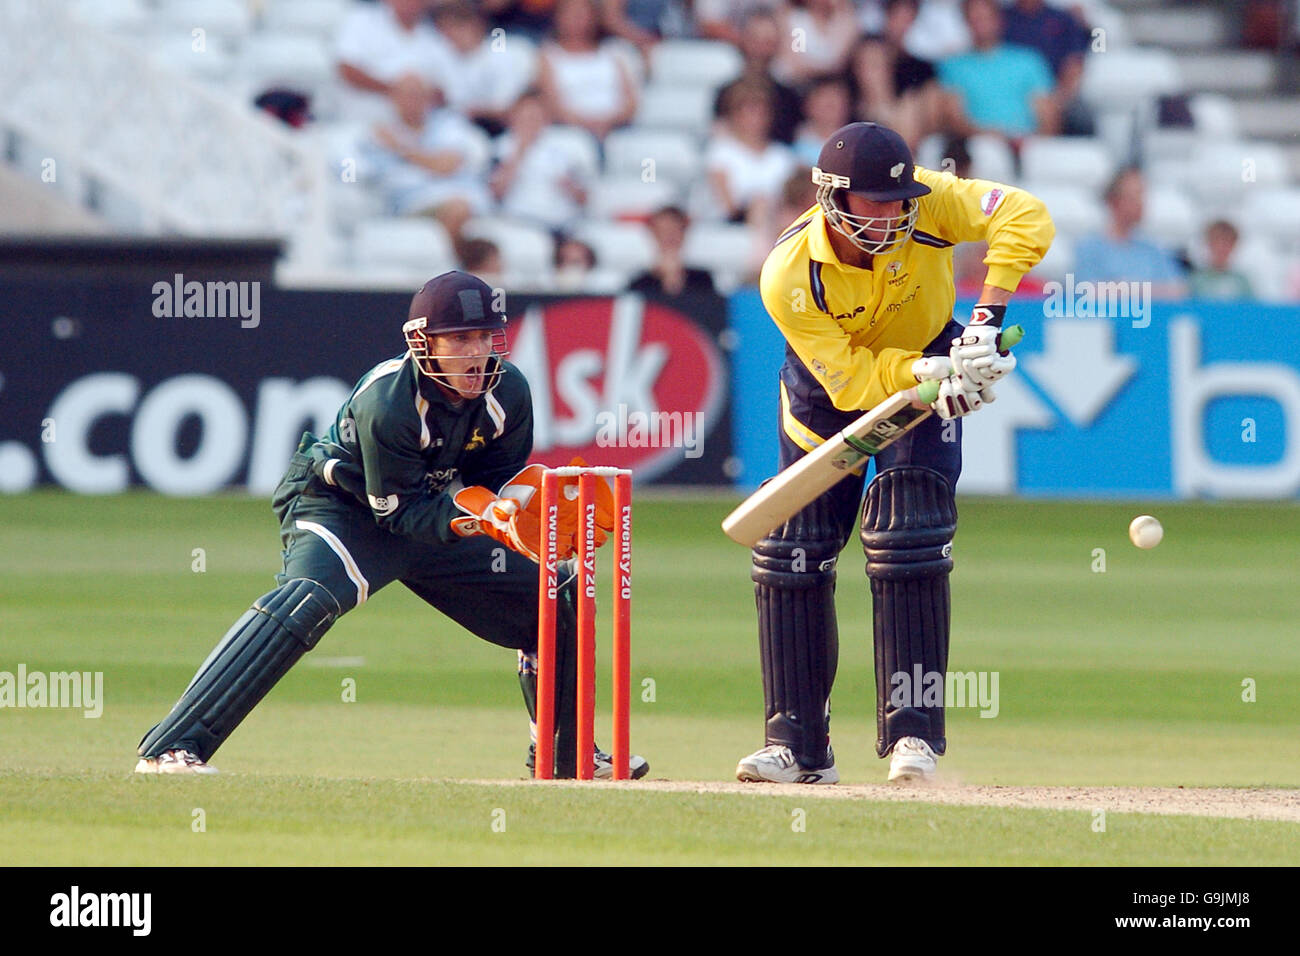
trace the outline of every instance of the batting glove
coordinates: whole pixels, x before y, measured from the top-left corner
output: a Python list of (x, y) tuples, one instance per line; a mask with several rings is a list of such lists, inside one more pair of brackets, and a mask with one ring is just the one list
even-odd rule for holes
[(931, 406), (942, 419), (951, 419), (965, 416), (996, 400), (991, 386), (986, 386), (981, 389), (973, 387), (959, 376), (954, 375), (946, 378), (940, 383), (938, 396)]
[(998, 342), (1005, 305), (976, 305), (970, 324), (966, 326), (961, 336), (953, 339), (949, 355), (953, 373), (960, 376), (970, 384), (981, 389), (995, 382), (1016, 368), (1016, 360), (1014, 356), (999, 351)]

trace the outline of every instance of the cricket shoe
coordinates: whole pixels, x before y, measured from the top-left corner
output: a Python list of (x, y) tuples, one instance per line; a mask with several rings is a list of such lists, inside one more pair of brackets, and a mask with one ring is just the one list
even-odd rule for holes
[[(613, 779), (613, 757), (596, 747), (594, 751), (594, 768), (593, 775), (594, 779)], [(639, 755), (631, 754), (629, 758), (630, 778), (634, 780), (641, 779), (649, 772), (649, 762)], [(535, 770), (535, 744), (530, 744), (526, 766), (531, 776)]]
[(892, 783), (921, 783), (930, 782), (936, 777), (937, 759), (931, 747), (922, 739), (912, 736), (899, 738), (893, 749), (888, 780)]
[(218, 769), (209, 765), (196, 755), (184, 749), (171, 749), (158, 756), (141, 758), (135, 768), (135, 773), (150, 774), (218, 774)]
[(805, 768), (799, 764), (790, 748), (784, 745), (768, 745), (740, 761), (736, 773), (737, 779), (746, 782), (766, 782), (816, 784), (837, 784), (840, 778), (834, 763), (833, 753), (828, 746), (827, 753), (828, 763), (826, 767), (813, 769)]

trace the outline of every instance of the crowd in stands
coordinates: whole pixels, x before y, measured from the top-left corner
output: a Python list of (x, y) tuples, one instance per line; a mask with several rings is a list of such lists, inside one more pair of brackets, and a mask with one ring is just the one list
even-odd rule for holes
[[(462, 266), (500, 274), (502, 250), (465, 227), (479, 216), (507, 217), (552, 234), (557, 283), (576, 287), (601, 264), (603, 245), (582, 236), (581, 224), (594, 218), (644, 222), (653, 240), (653, 266), (632, 279), (632, 288), (670, 295), (714, 286), (709, 273), (687, 265), (682, 253), (692, 223), (744, 224), (754, 236), (745, 277), (751, 277), (772, 237), (814, 201), (807, 174), (828, 134), (851, 120), (874, 120), (897, 129), (919, 154), (926, 143), (943, 142), (942, 157), (959, 174), (970, 168), (968, 147), (978, 140), (1002, 143), (1014, 183), (1021, 147), (1030, 137), (1093, 135), (1095, 121), (1079, 92), (1093, 37), (1084, 5), (1051, 0), (486, 0), (353, 0), (338, 25), (332, 48), (340, 89), (328, 121), (364, 130), (359, 150), (364, 185), (380, 194), (386, 215), (432, 217), (445, 229)], [(1248, 296), (1251, 283), (1231, 267), (1238, 231), (1226, 219), (1208, 223), (1202, 243), (1205, 268), (1193, 272), (1185, 248), (1166, 248), (1142, 234), (1144, 173), (1126, 156), (1104, 194), (1105, 224), (1096, 235), (1075, 237), (1072, 270), (1078, 279), (1152, 281), (1161, 296)], [(699, 166), (666, 148), (644, 152), (640, 179), (666, 181), (652, 209), (619, 210), (616, 196), (596, 199), (600, 179), (620, 157), (618, 136), (655, 125), (643, 122), (657, 94), (676, 80), (678, 90), (703, 87), (713, 108), (692, 144)], [(709, 76), (665, 76), (656, 49), (681, 39), (708, 40), (728, 55)], [(958, 255), (958, 282), (978, 273), (979, 256)]]

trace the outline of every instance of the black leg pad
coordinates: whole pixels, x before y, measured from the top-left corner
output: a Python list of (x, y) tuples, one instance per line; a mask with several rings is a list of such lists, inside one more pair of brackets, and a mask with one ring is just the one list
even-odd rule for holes
[(331, 593), (317, 582), (303, 578), (291, 580), (259, 599), (231, 628), (208, 657), (168, 716), (145, 735), (138, 748), (141, 756), (151, 757), (178, 746), (195, 752), (203, 760), (209, 759), (253, 708), (306, 652), (312, 649), (340, 614), (340, 606)]
[(937, 754), (944, 754), (946, 743), (942, 690), (937, 700), (922, 693), (936, 679), (943, 688), (949, 651), (951, 544), (958, 519), (952, 490), (944, 476), (929, 468), (906, 465), (881, 472), (868, 487), (861, 531), (873, 599), (877, 706), (877, 754), (886, 756), (900, 737), (915, 736), (926, 740)]
[(830, 500), (824, 495), (756, 545), (752, 554), (764, 688), (767, 744), (783, 744), (790, 747), (801, 766), (812, 770), (829, 766), (829, 699), (838, 661), (838, 634), (834, 606), (835, 564), (845, 536)]

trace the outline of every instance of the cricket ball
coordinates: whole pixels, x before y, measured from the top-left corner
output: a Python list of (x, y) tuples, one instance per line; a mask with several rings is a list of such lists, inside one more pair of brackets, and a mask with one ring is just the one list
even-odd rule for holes
[(1142, 549), (1152, 549), (1160, 543), (1163, 537), (1163, 528), (1160, 522), (1154, 517), (1150, 515), (1139, 515), (1132, 520), (1129, 527), (1129, 536), (1134, 545)]

